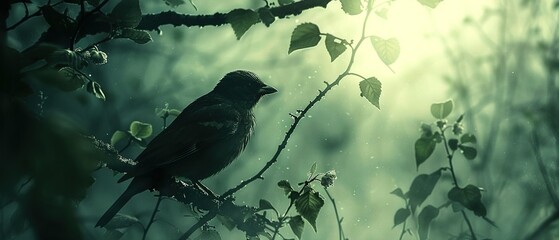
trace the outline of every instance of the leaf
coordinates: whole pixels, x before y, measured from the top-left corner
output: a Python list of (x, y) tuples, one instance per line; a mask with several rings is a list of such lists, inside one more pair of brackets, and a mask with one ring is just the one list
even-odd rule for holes
[(474, 159), (477, 155), (477, 150), (473, 147), (461, 145), (457, 147), (459, 147), (460, 148), (462, 153), (466, 159), (470, 160)]
[(132, 40), (137, 43), (140, 44), (144, 44), (152, 41), (151, 35), (147, 31), (130, 28), (123, 28), (125, 29), (121, 29), (119, 33), (114, 37), (117, 38), (126, 38)]
[(98, 83), (94, 81), (90, 81), (86, 86), (86, 90), (97, 98), (104, 100), (106, 100), (106, 99), (105, 95), (100, 86), (99, 83)]
[(164, 0), (165, 4), (171, 7), (177, 7), (181, 5), (187, 3), (183, 0)]
[(137, 27), (142, 18), (142, 13), (140, 7), (139, 0), (121, 0), (113, 9), (109, 16), (111, 18), (115, 21), (118, 26), (126, 28), (133, 28)]
[(394, 224), (393, 228), (406, 221), (408, 217), (409, 217), (411, 213), (410, 213), (409, 209), (401, 208), (397, 210), (394, 216)]
[(72, 32), (75, 28), (75, 24), (74, 20), (67, 16), (55, 10), (52, 6), (48, 5), (44, 5), (46, 6), (41, 7), (41, 12), (45, 20), (52, 28), (56, 30), (64, 33), (68, 33)]
[(124, 139), (129, 136), (129, 133), (122, 131), (118, 130), (114, 132), (111, 138), (111, 146), (113, 146), (114, 147), (117, 143), (123, 139)]
[(315, 174), (317, 169), (317, 162), (314, 162), (309, 171), (309, 176), (311, 176)]
[(288, 54), (296, 50), (301, 49), (312, 47), (317, 45), (321, 38), (320, 33), (318, 26), (312, 23), (304, 23), (297, 26), (292, 33)]
[(398, 188), (396, 189), (391, 192), (390, 193), (399, 197), (405, 200), (406, 198), (406, 197), (403, 192), (401, 188)]
[(74, 51), (73, 51), (66, 49), (60, 49), (62, 50), (57, 50), (51, 53), (45, 60), (52, 66), (59, 65), (57, 64), (70, 66), (76, 69), (80, 69), (84, 67), (88, 64), (84, 57)]
[(238, 40), (243, 36), (246, 31), (253, 25), (259, 22), (260, 20), (258, 13), (248, 9), (234, 9), (228, 13), (226, 17), (226, 21), (230, 23), (233, 29)]
[(363, 6), (361, 2), (361, 0), (340, 0), (340, 1), (342, 5), (342, 10), (346, 13), (350, 15), (355, 15), (360, 14), (363, 10)]
[(452, 112), (453, 108), (453, 102), (452, 100), (448, 100), (448, 101), (440, 103), (435, 103), (431, 105), (431, 112), (432, 116), (438, 119), (443, 119), (445, 118)]
[(441, 2), (444, 0), (418, 0), (418, 2), (424, 5), (429, 7), (434, 8)]
[(467, 143), (475, 143), (473, 144), (477, 143), (477, 139), (476, 139), (475, 135), (467, 133), (461, 136), (460, 141), (462, 144)]
[(284, 191), (287, 196), (290, 192), (294, 191), (294, 190), (291, 186), (289, 182), (286, 180), (282, 180), (277, 183), (278, 187), (282, 188)]
[(464, 188), (454, 187), (448, 193), (448, 198), (453, 201), (458, 202), (468, 209), (474, 212), (474, 214), (478, 216), (485, 217), (487, 213), (487, 211), (484, 205), (481, 201), (481, 190), (476, 186), (472, 185), (468, 185)]
[(258, 16), (261, 22), (262, 21), (265, 25), (267, 27), (268, 27), (275, 21), (275, 17), (272, 13), (269, 8), (264, 7), (258, 9)]
[(432, 221), (437, 217), (439, 213), (439, 209), (431, 205), (427, 205), (421, 212), (418, 217), (418, 232), (420, 240), (423, 240), (428, 239), (429, 232), (429, 228)]
[(384, 39), (376, 36), (372, 36), (370, 39), (372, 44), (380, 59), (387, 65), (389, 65), (393, 63), (398, 59), (400, 52), (400, 46), (399, 41), (395, 38)]
[(121, 239), (124, 234), (123, 232), (113, 229), (108, 229), (104, 234), (102, 238), (104, 240), (117, 240)]
[(269, 201), (262, 199), (260, 199), (259, 204), (259, 210), (268, 210), (268, 209), (276, 211), (275, 210), (275, 209)]
[(287, 5), (292, 3), (295, 1), (293, 0), (278, 0), (278, 4), (281, 6)]
[(420, 174), (412, 181), (409, 192), (407, 194), (412, 212), (415, 212), (416, 207), (421, 205), (432, 192), (441, 175), (442, 168), (428, 175), (426, 174)]
[(83, 87), (84, 84), (90, 80), (81, 72), (70, 67), (64, 67), (57, 70), (54, 68), (47, 67), (28, 72), (28, 76), (35, 78), (47, 84), (55, 87), (61, 90), (66, 92), (73, 91), (79, 88)]
[(77, 89), (83, 86), (88, 79), (87, 78), (84, 74), (77, 70), (70, 67), (64, 67), (58, 70), (58, 71), (61, 75), (62, 78), (60, 82), (62, 84), (58, 86), (63, 90), (66, 91), (72, 91)]
[(298, 239), (302, 239), (301, 238), (304, 228), (304, 222), (302, 217), (300, 216), (302, 215), (296, 215), (298, 216), (291, 217), (289, 223), (291, 229)]
[(100, 4), (100, 0), (86, 0), (86, 3), (87, 1), (90, 5), (94, 6), (98, 6)]
[(388, 14), (389, 8), (387, 7), (380, 7), (382, 8), (378, 8), (375, 10), (374, 11), (376, 15), (384, 19), (388, 19)]
[(381, 87), (381, 83), (377, 78), (373, 77), (372, 77), (361, 81), (359, 84), (361, 92), (360, 96), (364, 97), (375, 106), (379, 109), (380, 109), (379, 99), (382, 91)]
[(122, 228), (126, 228), (131, 226), (137, 223), (141, 224), (137, 218), (132, 216), (117, 213), (105, 226), (106, 229), (111, 230)]
[(458, 140), (453, 138), (454, 139), (449, 139), (448, 141), (448, 145), (451, 150), (454, 151), (458, 148)]
[(319, 212), (321, 208), (324, 204), (324, 200), (322, 198), (319, 193), (308, 187), (295, 201), (295, 206), (298, 213), (308, 221), (316, 232), (316, 220)]
[(138, 121), (133, 121), (130, 125), (129, 131), (131, 135), (135, 137), (135, 138), (144, 139), (150, 136), (151, 136), (152, 132), (153, 132), (152, 125), (147, 123), (145, 123)]
[(346, 50), (347, 48), (342, 42), (331, 34), (327, 34), (325, 40), (325, 42), (326, 48), (331, 58), (331, 62), (332, 62)]
[(211, 229), (213, 230), (205, 230), (201, 231), (201, 234), (197, 236), (194, 240), (221, 240), (220, 233), (215, 230)]
[(169, 115), (171, 115), (177, 117), (181, 112), (180, 110), (176, 109), (169, 109)]
[(431, 137), (421, 137), (417, 140), (416, 141), (414, 145), (415, 153), (416, 167), (419, 168), (419, 166), (423, 163), (431, 156), (434, 151), (436, 147), (436, 142), (432, 135)]

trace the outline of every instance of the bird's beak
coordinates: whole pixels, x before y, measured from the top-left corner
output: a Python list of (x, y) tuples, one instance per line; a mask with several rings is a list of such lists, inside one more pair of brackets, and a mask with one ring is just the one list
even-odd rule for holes
[(269, 86), (266, 86), (262, 87), (259, 91), (259, 92), (261, 95), (265, 95), (277, 92), (278, 91), (274, 88)]

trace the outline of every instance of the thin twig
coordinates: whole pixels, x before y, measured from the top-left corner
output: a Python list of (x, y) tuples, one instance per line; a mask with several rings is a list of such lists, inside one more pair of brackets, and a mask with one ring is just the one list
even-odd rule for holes
[(188, 229), (188, 231), (183, 234), (179, 239), (180, 240), (187, 240), (189, 236), (193, 234), (194, 232), (205, 224), (212, 219), (217, 215), (217, 209), (214, 209), (210, 211), (199, 220), (198, 222)]
[(403, 224), (402, 230), (400, 236), (399, 235), (399, 240), (402, 240), (406, 231), (406, 222), (408, 221), (404, 221)]
[[(443, 142), (449, 163), (449, 167), (453, 180), (454, 184), (458, 189), (459, 187), (455, 173), (452, 160), (454, 155), (455, 150), (450, 151), (448, 144), (448, 142), (445, 135), (445, 129), (441, 126), (439, 126), (439, 130), (440, 129)], [(468, 227), (473, 240), (476, 240), (477, 238), (474, 231), (470, 221), (466, 214), (464, 210), (461, 210), (462, 215)]]
[[(6, 31), (9, 31), (14, 29), (25, 22), (34, 17), (40, 16), (42, 15), (42, 11), (43, 10), (39, 9), (32, 14), (29, 14), (29, 11), (27, 5), (24, 3), (25, 4), (26, 12), (25, 16), (19, 21), (13, 25), (9, 27), (6, 28)], [(63, 1), (59, 2), (58, 2), (50, 6), (54, 7), (62, 3)]]
[(326, 192), (328, 197), (332, 204), (335, 212), (338, 228), (339, 236), (339, 240), (344, 240), (343, 228), (342, 227), (341, 222), (337, 208), (336, 203), (334, 199), (329, 192), (325, 186), (324, 188), (325, 192)]
[(556, 209), (559, 209), (559, 198), (557, 195), (556, 191), (554, 191), (553, 186), (552, 180), (547, 170), (543, 161), (543, 159), (540, 152), (540, 146), (538, 134), (536, 129), (534, 129), (533, 128), (531, 145), (534, 152), (535, 158), (539, 168), (541, 174), (544, 180), (545, 185), (548, 192)]
[(154, 222), (156, 213), (159, 211), (158, 209), (161, 202), (163, 198), (163, 196), (161, 195), (159, 195), (155, 206), (149, 221), (148, 224), (145, 229), (143, 235), (142, 240), (145, 240), (148, 232), (153, 223)]

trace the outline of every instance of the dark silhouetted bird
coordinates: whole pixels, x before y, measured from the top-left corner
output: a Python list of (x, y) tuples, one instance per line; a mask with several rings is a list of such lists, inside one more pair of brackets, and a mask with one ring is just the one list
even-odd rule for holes
[(153, 188), (161, 177), (181, 176), (197, 182), (215, 174), (231, 163), (243, 150), (248, 142), (254, 126), (254, 117), (252, 110), (262, 96), (277, 92), (277, 90), (263, 83), (253, 72), (238, 70), (227, 74), (223, 77), (213, 90), (188, 105), (174, 121), (148, 144), (146, 148), (136, 159), (137, 165), (122, 177), (119, 182), (134, 178), (125, 191), (97, 222), (96, 226), (105, 226), (125, 204), (135, 195), (146, 190)]

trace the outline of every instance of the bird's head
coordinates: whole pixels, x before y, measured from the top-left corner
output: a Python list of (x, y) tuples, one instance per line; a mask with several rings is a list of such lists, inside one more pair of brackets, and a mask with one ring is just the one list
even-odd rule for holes
[(242, 70), (238, 70), (229, 73), (224, 76), (216, 86), (213, 91), (233, 101), (238, 104), (251, 108), (257, 103), (262, 96), (277, 92), (275, 88), (269, 86), (263, 83), (257, 75), (251, 72)]

